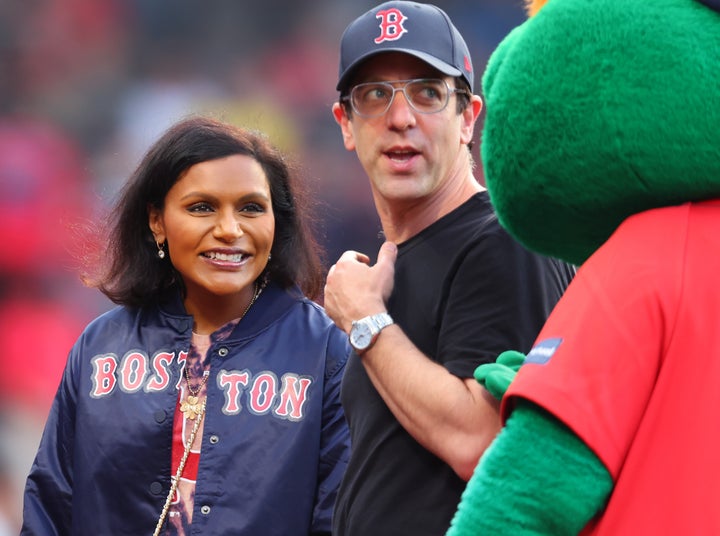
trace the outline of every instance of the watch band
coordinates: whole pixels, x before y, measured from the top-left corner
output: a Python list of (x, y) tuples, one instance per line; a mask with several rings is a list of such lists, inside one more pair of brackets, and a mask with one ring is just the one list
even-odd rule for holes
[(390, 315), (386, 312), (382, 312), (384, 313), (379, 313), (368, 317), (375, 325), (377, 327), (378, 333), (383, 329), (388, 326), (394, 323), (394, 321)]
[(349, 334), (349, 340), (351, 345), (358, 355), (363, 353), (373, 346), (382, 329), (394, 323), (393, 318), (386, 312), (376, 314), (367, 316), (352, 322), (352, 327)]

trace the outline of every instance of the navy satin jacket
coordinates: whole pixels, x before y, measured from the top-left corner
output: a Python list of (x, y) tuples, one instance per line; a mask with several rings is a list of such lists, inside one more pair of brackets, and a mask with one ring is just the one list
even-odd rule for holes
[[(210, 347), (211, 371), (193, 515), (192, 534), (286, 536), (330, 533), (333, 503), (349, 454), (349, 435), (339, 397), (340, 381), (350, 349), (346, 335), (334, 326), (321, 307), (303, 297), (297, 288), (284, 290), (270, 284), (228, 338)], [(191, 338), (192, 321), (179, 300), (174, 304), (138, 309), (118, 307), (91, 322), (71, 350), (25, 490), (23, 535), (152, 535), (170, 487), (172, 429), (182, 365)]]

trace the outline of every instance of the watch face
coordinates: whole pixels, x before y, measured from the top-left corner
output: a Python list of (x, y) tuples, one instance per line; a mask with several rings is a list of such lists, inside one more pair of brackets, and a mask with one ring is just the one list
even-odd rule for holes
[(362, 350), (367, 348), (372, 343), (373, 333), (367, 323), (363, 322), (358, 322), (353, 325), (350, 335), (350, 344), (357, 350)]

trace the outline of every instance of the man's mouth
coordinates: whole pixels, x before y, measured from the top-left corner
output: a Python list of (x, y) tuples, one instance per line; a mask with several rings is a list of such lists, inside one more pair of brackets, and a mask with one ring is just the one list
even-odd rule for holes
[(392, 150), (394, 151), (389, 151), (385, 153), (388, 158), (394, 161), (399, 162), (405, 162), (420, 153), (416, 151), (408, 150)]

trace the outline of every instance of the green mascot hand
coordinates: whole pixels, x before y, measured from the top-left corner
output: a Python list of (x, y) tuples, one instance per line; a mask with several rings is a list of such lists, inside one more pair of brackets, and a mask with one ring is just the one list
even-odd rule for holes
[(495, 363), (490, 363), (481, 365), (475, 370), (474, 375), (475, 379), (489, 391), (496, 399), (501, 400), (506, 391), (525, 359), (525, 354), (511, 350), (504, 352), (498, 356)]

